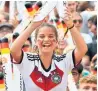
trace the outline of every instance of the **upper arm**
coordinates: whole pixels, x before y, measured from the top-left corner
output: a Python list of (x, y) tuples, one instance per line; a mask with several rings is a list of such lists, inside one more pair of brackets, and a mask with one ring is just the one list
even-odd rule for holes
[(18, 53), (11, 53), (12, 58), (14, 59), (15, 63), (20, 63), (22, 59), (23, 55), (23, 51), (21, 50), (19, 51), (16, 52)]
[(79, 63), (80, 63), (81, 60), (83, 56), (81, 53), (82, 52), (79, 52), (77, 48), (74, 50), (74, 52), (75, 64), (75, 65)]

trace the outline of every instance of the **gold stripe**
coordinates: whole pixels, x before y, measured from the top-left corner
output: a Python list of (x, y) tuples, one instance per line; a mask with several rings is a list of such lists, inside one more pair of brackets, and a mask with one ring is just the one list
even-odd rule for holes
[(3, 48), (5, 49), (1, 49), (1, 54), (9, 54), (10, 52), (9, 48)]
[(0, 89), (3, 88), (5, 88), (5, 84), (3, 83), (4, 84), (0, 84)]
[(36, 10), (35, 9), (32, 11), (28, 13), (32, 16), (35, 14)]

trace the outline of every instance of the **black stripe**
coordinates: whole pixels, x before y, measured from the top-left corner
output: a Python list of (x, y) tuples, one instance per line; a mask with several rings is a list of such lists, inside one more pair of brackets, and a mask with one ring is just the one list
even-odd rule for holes
[(74, 66), (75, 67), (76, 66), (75, 59), (75, 54), (74, 56), (75, 52), (74, 54), (75, 50), (73, 50), (72, 55)]
[(23, 59), (24, 53), (22, 50), (22, 56), (21, 54), (20, 62), (17, 64), (21, 64), (21, 63)]

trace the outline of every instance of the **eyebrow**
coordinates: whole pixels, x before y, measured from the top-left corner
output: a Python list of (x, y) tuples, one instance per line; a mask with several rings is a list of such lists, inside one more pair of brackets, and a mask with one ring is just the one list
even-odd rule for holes
[[(38, 34), (41, 35), (46, 35), (44, 34)], [(48, 34), (51, 35), (56, 35), (54, 34)]]

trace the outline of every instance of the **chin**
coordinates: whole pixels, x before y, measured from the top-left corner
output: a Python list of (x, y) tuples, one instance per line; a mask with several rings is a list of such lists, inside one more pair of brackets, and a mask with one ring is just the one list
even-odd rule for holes
[(51, 53), (54, 52), (48, 49), (46, 50), (42, 50), (42, 53)]

